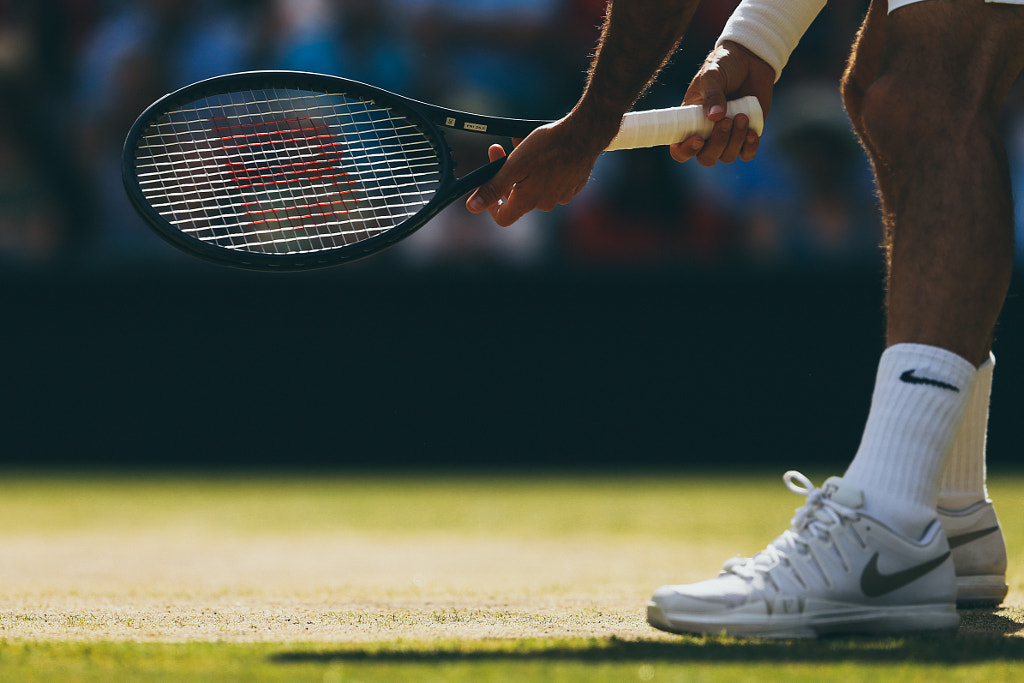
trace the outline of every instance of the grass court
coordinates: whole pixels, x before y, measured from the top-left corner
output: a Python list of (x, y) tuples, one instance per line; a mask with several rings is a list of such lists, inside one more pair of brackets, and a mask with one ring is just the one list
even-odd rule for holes
[(990, 486), (1010, 550), (1009, 595), (1001, 610), (966, 610), (956, 639), (845, 639), (795, 643), (680, 637), (655, 631), (644, 620), (645, 601), (657, 585), (708, 579), (729, 556), (757, 551), (783, 530), (803, 499), (786, 491), (779, 472), (736, 476), (728, 471), (695, 473), (508, 474), (483, 472), (438, 474), (328, 473), (283, 474), (181, 473), (40, 474), (8, 471), (0, 482), (0, 680), (151, 681), (386, 681), (403, 680), (494, 681), (892, 680), (1021, 680), (1024, 655), (1024, 475), (993, 472)]

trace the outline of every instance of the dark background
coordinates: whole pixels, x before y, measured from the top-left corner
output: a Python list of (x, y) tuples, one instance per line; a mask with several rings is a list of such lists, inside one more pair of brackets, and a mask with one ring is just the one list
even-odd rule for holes
[[(3, 464), (18, 466), (50, 465), (287, 467), (298, 466), (695, 467), (752, 464), (786, 468), (844, 464), (857, 446), (882, 345), (879, 278), (822, 272), (766, 276), (649, 272), (594, 275), (559, 271), (480, 278), (464, 273), (374, 278), (342, 274), (264, 277), (241, 273), (202, 272), (185, 279), (168, 275), (21, 280), (0, 309), (7, 322), (2, 406)], [(1021, 366), (1012, 353), (997, 368), (989, 462), (995, 466), (1015, 464)], [(999, 335), (999, 346), (1013, 348), (1024, 334), (1018, 299), (1012, 298)]]

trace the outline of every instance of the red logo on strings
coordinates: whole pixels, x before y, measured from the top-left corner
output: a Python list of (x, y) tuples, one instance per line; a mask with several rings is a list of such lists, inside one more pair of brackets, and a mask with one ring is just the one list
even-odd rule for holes
[(239, 208), (254, 219), (253, 224), (272, 223), (281, 228), (310, 228), (340, 214), (349, 213), (357, 199), (354, 180), (344, 171), (341, 160), (342, 144), (325, 124), (306, 117), (261, 122), (240, 122), (230, 119), (213, 120), (212, 132), (219, 138), (220, 148), (227, 158), (221, 160), (226, 183), (231, 187), (257, 199), (240, 203)]

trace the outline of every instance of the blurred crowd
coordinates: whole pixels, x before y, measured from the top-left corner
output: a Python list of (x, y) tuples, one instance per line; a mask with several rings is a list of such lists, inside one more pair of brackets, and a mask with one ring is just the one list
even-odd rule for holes
[[(152, 267), (183, 262), (137, 220), (120, 187), (120, 156), (123, 139), (135, 117), (161, 94), (209, 76), (248, 69), (293, 69), (338, 74), (449, 107), (524, 118), (557, 118), (577, 100), (604, 9), (604, 0), (245, 0), (0, 0), (0, 265), (9, 269)], [(504, 230), (456, 205), (372, 266), (414, 268), (441, 265), (531, 267), (874, 267), (877, 263), (880, 231), (869, 169), (844, 117), (836, 83), (868, 0), (832, 0), (801, 43), (777, 88), (775, 103), (757, 161), (710, 168), (672, 162), (665, 149), (604, 154), (585, 192), (566, 208), (532, 215)], [(738, 0), (705, 0), (679, 53), (640, 106), (674, 106)], [(1024, 99), (1017, 88), (1005, 121), (1017, 189), (1024, 198)], [(484, 145), (465, 154), (462, 163), (469, 169), (485, 161)]]

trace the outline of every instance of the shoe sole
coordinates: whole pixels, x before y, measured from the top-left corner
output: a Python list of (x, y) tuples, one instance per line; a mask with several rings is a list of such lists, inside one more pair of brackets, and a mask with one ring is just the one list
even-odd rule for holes
[(1002, 604), (1008, 591), (1008, 586), (1005, 580), (1005, 575), (995, 574), (993, 575), (985, 575), (957, 577), (957, 599), (956, 603), (958, 608), (972, 608), (997, 607)]
[(677, 618), (667, 613), (654, 601), (648, 603), (647, 616), (648, 624), (660, 630), (680, 634), (698, 634), (775, 639), (811, 639), (829, 636), (850, 635), (874, 636), (893, 635), (952, 636), (956, 634), (960, 621), (953, 604), (900, 606), (884, 608), (867, 608), (852, 606), (846, 613), (834, 615), (776, 615), (768, 624), (762, 619), (743, 620), (735, 615), (694, 619), (692, 615)]

